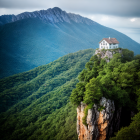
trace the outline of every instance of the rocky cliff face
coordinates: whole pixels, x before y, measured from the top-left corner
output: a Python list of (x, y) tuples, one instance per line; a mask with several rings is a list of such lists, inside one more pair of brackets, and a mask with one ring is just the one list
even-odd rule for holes
[[(88, 114), (86, 119), (87, 125), (87, 126), (84, 125), (82, 121), (82, 119), (84, 116), (84, 109), (85, 109), (87, 105), (81, 102), (79, 106), (77, 108), (77, 128), (78, 140), (109, 140), (114, 134), (114, 132), (116, 132), (122, 127), (127, 126), (129, 125), (131, 121), (131, 117), (132, 117), (134, 113), (131, 113), (133, 112), (127, 110), (127, 108), (121, 107), (122, 108), (115, 107), (114, 102), (104, 97), (102, 97), (99, 105), (95, 104), (94, 104), (93, 108), (88, 110)], [(121, 49), (107, 50), (99, 49), (95, 51), (95, 55), (99, 56), (103, 59), (104, 58), (108, 63), (110, 60), (113, 56), (113, 54), (118, 53), (122, 54), (122, 50)]]
[(95, 51), (95, 55), (99, 56), (100, 55), (102, 59), (103, 57), (106, 61), (107, 62), (111, 61), (110, 60), (113, 56), (113, 54), (118, 53), (122, 53), (122, 50), (121, 49), (109, 50), (99, 49)]
[[(108, 140), (111, 135), (113, 134), (114, 130), (118, 130), (120, 126), (119, 127), (120, 122), (119, 120), (120, 120), (121, 109), (120, 109), (116, 111), (115, 112), (115, 108), (114, 101), (112, 101), (103, 97), (102, 98), (100, 101), (100, 105), (98, 105), (94, 104), (93, 108), (88, 110), (87, 121), (88, 126), (86, 126), (82, 123), (82, 119), (84, 115), (84, 110), (86, 106), (86, 104), (82, 103), (77, 107), (77, 128), (78, 140)], [(101, 110), (100, 112), (101, 106), (105, 108)]]

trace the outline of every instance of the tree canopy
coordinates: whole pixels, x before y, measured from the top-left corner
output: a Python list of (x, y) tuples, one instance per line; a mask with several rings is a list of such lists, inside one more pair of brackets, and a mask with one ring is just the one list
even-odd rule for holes
[[(127, 107), (127, 109), (132, 111), (136, 114), (131, 123), (130, 126), (123, 128), (117, 133), (116, 137), (110, 139), (113, 140), (130, 140), (134, 139), (138, 140), (140, 136), (140, 85), (140, 57), (139, 55), (135, 56), (133, 52), (126, 49), (122, 49), (122, 53), (116, 53), (114, 54), (112, 59), (107, 63), (105, 59), (101, 59), (101, 55), (95, 55), (91, 57), (90, 61), (86, 63), (86, 66), (84, 70), (78, 75), (79, 82), (74, 90), (73, 88), (73, 90), (70, 98), (72, 103), (78, 106), (80, 102), (84, 102), (88, 105), (87, 108), (93, 104), (95, 103), (98, 104), (101, 98), (101, 97), (105, 97), (114, 101), (115, 103), (116, 108), (123, 107)], [(87, 109), (85, 111), (85, 115), (83, 118), (83, 122), (86, 126), (86, 121)]]
[(1, 140), (61, 140), (77, 140), (76, 125), (76, 107), (71, 104), (69, 100), (71, 93), (75, 86), (78, 81), (77, 77), (79, 73), (84, 69), (85, 65), (90, 59), (94, 52), (94, 49), (89, 49), (69, 54), (60, 58), (57, 60), (46, 65), (41, 66), (29, 71), (11, 76), (0, 80), (0, 136)]

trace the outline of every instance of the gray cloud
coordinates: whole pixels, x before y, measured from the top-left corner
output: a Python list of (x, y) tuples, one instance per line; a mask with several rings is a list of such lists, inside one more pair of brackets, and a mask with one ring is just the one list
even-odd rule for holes
[(130, 17), (140, 17), (140, 0), (0, 0), (0, 8), (13, 9), (47, 9), (51, 7), (59, 7), (63, 10), (69, 11), (69, 12), (73, 11), (78, 13), (95, 14), (105, 14), (119, 16), (125, 17), (123, 16)]

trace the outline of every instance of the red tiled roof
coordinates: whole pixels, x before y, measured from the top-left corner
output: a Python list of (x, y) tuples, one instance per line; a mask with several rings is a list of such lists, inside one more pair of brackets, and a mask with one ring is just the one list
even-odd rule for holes
[(99, 43), (100, 43), (104, 40), (110, 44), (119, 44), (119, 43), (116, 38), (109, 38), (111, 39), (107, 38), (103, 38)]

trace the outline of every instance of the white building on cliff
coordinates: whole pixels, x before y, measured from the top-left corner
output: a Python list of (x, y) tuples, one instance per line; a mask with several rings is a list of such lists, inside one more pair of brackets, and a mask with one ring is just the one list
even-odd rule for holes
[(116, 38), (112, 38), (108, 37), (110, 38), (103, 38), (99, 43), (99, 49), (114, 49), (119, 47), (119, 43)]

